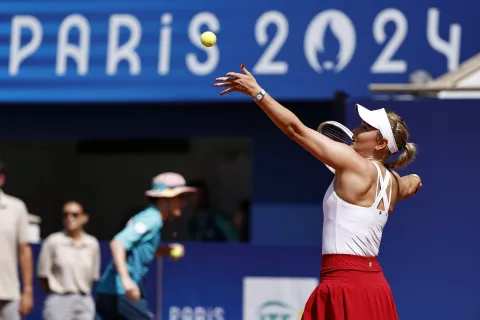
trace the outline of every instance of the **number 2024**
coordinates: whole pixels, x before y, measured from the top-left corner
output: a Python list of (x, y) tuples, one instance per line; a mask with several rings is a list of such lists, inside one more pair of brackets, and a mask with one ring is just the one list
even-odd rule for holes
[[(375, 17), (373, 24), (373, 37), (379, 45), (386, 44), (381, 52), (370, 68), (372, 73), (406, 73), (408, 63), (404, 60), (393, 60), (394, 56), (404, 41), (408, 31), (408, 23), (404, 14), (398, 9), (390, 8), (382, 11)], [(289, 64), (285, 61), (275, 61), (276, 57), (287, 40), (289, 29), (289, 23), (284, 14), (278, 11), (267, 11), (258, 18), (255, 27), (255, 39), (260, 46), (267, 46), (264, 52), (254, 67), (253, 72), (257, 74), (287, 74)], [(427, 40), (432, 48), (446, 57), (448, 70), (452, 71), (458, 68), (460, 53), (461, 26), (457, 24), (450, 25), (450, 38), (448, 42), (440, 38), (438, 33), (439, 25), (439, 10), (435, 8), (429, 8), (427, 18)], [(343, 12), (336, 10), (327, 10), (317, 15), (307, 28), (307, 33), (312, 32), (317, 33), (315, 30), (308, 30), (315, 25), (314, 21), (322, 15), (341, 15), (343, 20), (349, 22), (344, 25), (353, 35), (351, 39), (355, 40), (355, 30), (351, 21)], [(387, 39), (385, 28), (389, 22), (394, 22), (395, 30), (391, 38)], [(267, 32), (267, 28), (273, 24), (277, 30), (270, 43)], [(353, 55), (352, 51), (343, 63), (341, 69), (336, 69), (337, 73), (347, 66)], [(320, 69), (309, 62), (310, 66), (320, 73)], [(305, 37), (304, 49), (310, 45)], [(355, 43), (352, 47), (355, 51)], [(322, 36), (318, 32), (318, 37)]]

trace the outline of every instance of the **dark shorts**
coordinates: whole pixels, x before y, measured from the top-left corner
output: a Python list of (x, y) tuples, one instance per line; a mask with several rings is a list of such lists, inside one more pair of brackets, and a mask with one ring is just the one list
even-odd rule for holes
[(96, 301), (96, 320), (149, 320), (153, 319), (151, 312), (148, 308), (146, 300), (143, 298), (135, 302), (123, 295), (105, 294), (97, 294)]

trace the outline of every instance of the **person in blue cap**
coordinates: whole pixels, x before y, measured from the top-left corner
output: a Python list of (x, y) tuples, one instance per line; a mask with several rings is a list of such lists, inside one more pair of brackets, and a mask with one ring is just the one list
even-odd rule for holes
[(183, 195), (196, 192), (195, 188), (186, 186), (185, 179), (179, 173), (167, 172), (154, 177), (152, 188), (145, 193), (150, 201), (151, 205), (130, 219), (125, 228), (114, 237), (110, 244), (112, 259), (103, 274), (97, 287), (96, 308), (97, 320), (118, 320), (122, 319), (131, 320), (151, 319), (152, 317), (140, 285), (148, 270), (150, 264), (156, 256), (163, 255), (172, 256), (172, 249), (180, 250), (183, 256), (183, 247), (179, 244), (172, 244), (168, 246), (160, 246), (160, 231), (163, 225), (163, 221), (170, 216), (180, 216), (186, 202)]

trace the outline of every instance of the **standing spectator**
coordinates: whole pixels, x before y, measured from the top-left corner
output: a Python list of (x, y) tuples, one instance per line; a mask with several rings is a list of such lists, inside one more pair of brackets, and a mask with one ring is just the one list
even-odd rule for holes
[(88, 216), (80, 203), (72, 201), (65, 204), (63, 208), (63, 220), (64, 230), (52, 234), (44, 240), (39, 258), (37, 275), (43, 290), (48, 294), (44, 303), (43, 316), (44, 320), (72, 320), (76, 319), (93, 320), (95, 316), (95, 306), (91, 293), (92, 285), (99, 279), (100, 271), (100, 247), (96, 238), (85, 233), (84, 227), (88, 220)]
[[(29, 240), (28, 217), (28, 212), (24, 202), (14, 197), (7, 195), (0, 189), (0, 316), (0, 320), (18, 320), (30, 313), (33, 306), (33, 286), (32, 282), (33, 274), (33, 265), (32, 252)], [(5, 165), (0, 159), (0, 188), (5, 184)], [(18, 271), (17, 258), (20, 263), (20, 267), (22, 278), (23, 289), (20, 294), (20, 284), (17, 269)]]
[(104, 272), (97, 288), (97, 320), (152, 320), (152, 315), (147, 304), (145, 293), (142, 289), (142, 283), (154, 258), (158, 256), (170, 256), (175, 259), (183, 258), (184, 248), (179, 244), (172, 244), (165, 246), (160, 244), (162, 224), (169, 216), (180, 216), (185, 205), (185, 195), (196, 192), (195, 188), (187, 187), (184, 178), (179, 173), (167, 172), (154, 177), (152, 184), (152, 188), (144, 193), (151, 203), (148, 207), (132, 217), (123, 230), (118, 233), (110, 243), (110, 247), (112, 254), (112, 259)]
[(208, 186), (204, 180), (196, 180), (189, 183), (189, 186), (197, 188), (197, 193), (193, 195), (193, 200), (194, 210), (193, 215), (188, 222), (188, 229), (191, 241), (214, 241), (218, 242), (229, 241), (237, 241), (237, 236), (234, 230), (224, 214), (212, 206), (210, 198), (210, 192)]

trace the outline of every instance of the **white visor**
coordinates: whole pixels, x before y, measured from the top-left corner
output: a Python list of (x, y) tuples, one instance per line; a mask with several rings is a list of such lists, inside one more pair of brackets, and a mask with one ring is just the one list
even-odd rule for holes
[(398, 151), (398, 149), (390, 123), (385, 109), (369, 110), (362, 106), (356, 103), (356, 108), (359, 115), (362, 120), (371, 126), (379, 130), (382, 135), (388, 142), (388, 147), (391, 153), (394, 153)]

